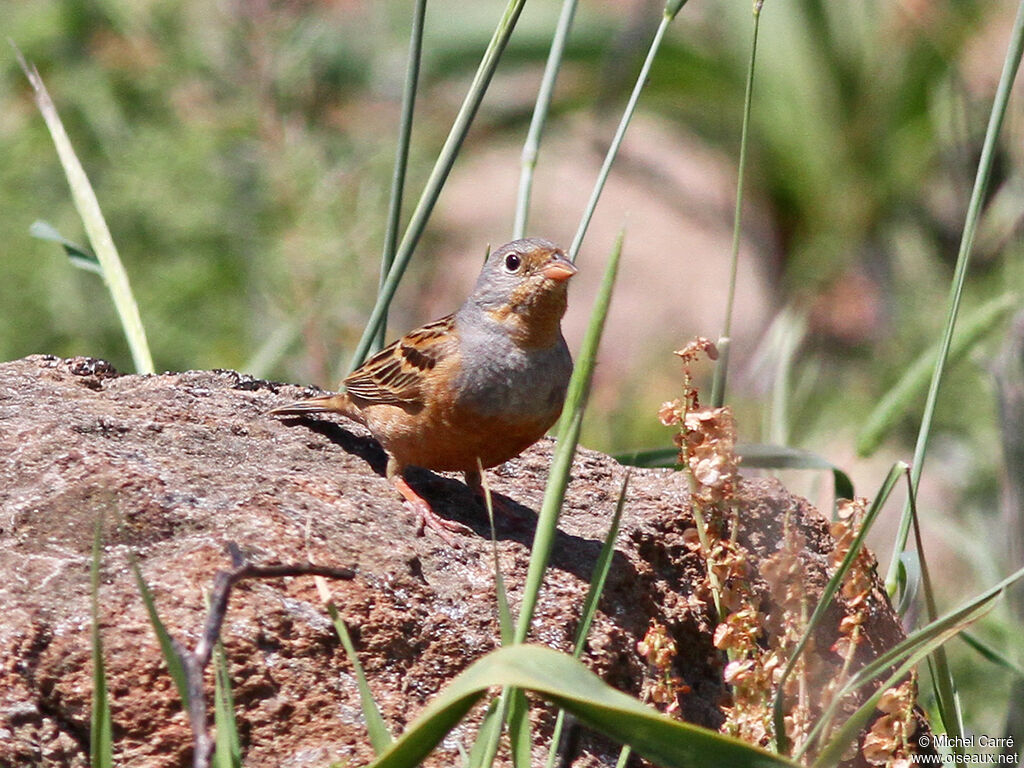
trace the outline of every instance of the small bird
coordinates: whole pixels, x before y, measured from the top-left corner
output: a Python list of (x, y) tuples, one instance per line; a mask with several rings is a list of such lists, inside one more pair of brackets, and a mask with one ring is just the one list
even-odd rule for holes
[(490, 254), (472, 292), (458, 311), (417, 329), (380, 351), (342, 381), (344, 393), (313, 398), (273, 409), (271, 415), (288, 417), (325, 412), (338, 413), (368, 427), (388, 455), (386, 475), (419, 518), (419, 532), (428, 525), (449, 543), (454, 543), (445, 531), (468, 532), (466, 526), (439, 517), (430, 506), (406, 481), (403, 472), (409, 464), (437, 471), (463, 471), (468, 486), (476, 493), (483, 495), (479, 466), (490, 468), (513, 458), (542, 437), (560, 416), (573, 363), (559, 324), (567, 308), (567, 281), (578, 271), (557, 245), (538, 237), (512, 241)]

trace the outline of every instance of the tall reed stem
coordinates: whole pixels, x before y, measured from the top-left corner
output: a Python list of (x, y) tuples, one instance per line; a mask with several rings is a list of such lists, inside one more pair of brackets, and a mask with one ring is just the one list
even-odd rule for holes
[(578, 0), (564, 0), (547, 60), (530, 125), (521, 155), (521, 171), (513, 229), (513, 239), (524, 238), (531, 197), (533, 177), (536, 165), (541, 137), (545, 126), (555, 84), (564, 54), (565, 47), (575, 14)]
[[(381, 263), (380, 288), (384, 285), (393, 262), (397, 244), (413, 119), (420, 67), (425, 13), (427, 0), (416, 0), (414, 5), (408, 57), (395, 158), (387, 221)], [(386, 341), (387, 312), (379, 326), (370, 352), (380, 349)]]

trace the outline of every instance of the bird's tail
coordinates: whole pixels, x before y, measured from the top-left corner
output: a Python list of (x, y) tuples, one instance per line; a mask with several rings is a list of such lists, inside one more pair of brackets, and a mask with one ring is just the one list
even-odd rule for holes
[(344, 394), (338, 394), (311, 398), (275, 408), (269, 411), (270, 415), (281, 417), (296, 416), (318, 413), (330, 412), (339, 413), (349, 417), (352, 411), (348, 397)]

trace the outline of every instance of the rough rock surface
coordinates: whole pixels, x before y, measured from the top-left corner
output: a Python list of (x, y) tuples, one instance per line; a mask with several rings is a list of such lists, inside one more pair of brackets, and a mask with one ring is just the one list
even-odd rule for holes
[[(355, 578), (331, 582), (334, 599), (353, 635), (375, 697), (391, 730), (399, 732), (456, 673), (498, 645), (492, 552), (486, 515), (462, 481), (422, 471), (410, 476), (442, 515), (468, 524), (478, 535), (461, 537), (457, 550), (430, 533), (417, 538), (413, 519), (383, 476), (384, 453), (362, 428), (339, 419), (282, 423), (265, 415), (270, 408), (303, 395), (299, 387), (262, 382), (227, 370), (122, 377), (101, 361), (36, 356), (0, 365), (0, 634), (0, 765), (86, 766), (91, 688), (89, 567), (94, 523), (104, 514), (101, 614), (118, 764), (134, 766), (184, 766), (191, 760), (190, 733), (128, 566), (127, 553), (135, 553), (170, 633), (193, 647), (205, 617), (204, 595), (217, 571), (229, 567), (228, 542), (259, 564), (305, 562), (355, 568)], [(354, 677), (309, 577), (244, 582), (233, 594), (222, 634), (229, 659), (247, 767), (362, 765), (372, 757), (361, 716)], [(617, 553), (584, 660), (621, 690), (639, 693), (647, 670), (635, 647), (653, 618), (668, 626), (679, 648), (675, 669), (693, 691), (684, 700), (685, 718), (713, 728), (721, 722), (721, 661), (711, 644), (712, 620), (689, 598), (703, 575), (702, 561), (684, 543), (685, 478), (670, 471), (642, 470), (633, 474)], [(625, 470), (606, 456), (580, 449), (531, 640), (570, 649), (579, 611)], [(551, 457), (551, 441), (544, 441), (489, 476), (492, 487), (522, 518), (497, 521), (499, 559), (515, 611), (526, 571), (531, 537)], [(787, 509), (807, 536), (807, 569), (813, 583), (823, 584), (832, 543), (820, 513), (770, 480), (744, 483), (744, 542), (759, 558), (775, 552)], [(866, 657), (903, 636), (887, 604), (879, 599), (867, 629)], [(576, 766), (613, 765), (617, 748), (584, 734)], [(455, 730), (427, 764), (455, 765), (458, 739), (470, 744), (475, 730), (465, 724)], [(827, 621), (816, 647), (829, 648), (839, 621)], [(537, 712), (543, 731), (551, 716)]]

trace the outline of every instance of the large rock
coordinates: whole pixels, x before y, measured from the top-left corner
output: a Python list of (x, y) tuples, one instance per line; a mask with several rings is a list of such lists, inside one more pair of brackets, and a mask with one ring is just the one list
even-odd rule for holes
[[(0, 365), (0, 625), (0, 765), (86, 766), (91, 691), (89, 570), (94, 523), (103, 515), (102, 626), (118, 762), (130, 766), (182, 766), (191, 760), (191, 735), (128, 566), (127, 554), (135, 552), (168, 630), (187, 646), (194, 646), (205, 616), (204, 595), (217, 571), (229, 567), (228, 543), (259, 564), (307, 562), (355, 569), (355, 578), (331, 582), (335, 602), (352, 632), (373, 693), (392, 732), (398, 732), (463, 668), (498, 645), (493, 557), (486, 514), (462, 481), (425, 472), (410, 475), (439, 513), (475, 529), (453, 549), (430, 532), (416, 537), (414, 520), (383, 476), (385, 455), (363, 428), (341, 420), (282, 423), (265, 415), (270, 408), (303, 395), (299, 387), (263, 382), (227, 370), (121, 377), (101, 361), (36, 356)], [(243, 582), (233, 594), (222, 633), (228, 655), (247, 767), (357, 765), (372, 759), (352, 671), (309, 577)], [(676, 670), (691, 690), (682, 703), (686, 719), (715, 728), (722, 722), (722, 661), (711, 642), (712, 620), (692, 592), (704, 577), (703, 563), (683, 536), (690, 525), (684, 476), (670, 471), (641, 470), (633, 474), (618, 548), (584, 660), (612, 685), (638, 694), (647, 670), (635, 647), (653, 619), (667, 626), (678, 646)], [(568, 650), (595, 560), (607, 530), (625, 469), (605, 455), (579, 450), (531, 640)], [(489, 477), (493, 491), (507, 498), (521, 518), (497, 520), (498, 554), (515, 611), (521, 595), (533, 529), (551, 459), (552, 441), (545, 440)], [(759, 559), (776, 551), (786, 510), (807, 538), (808, 584), (823, 584), (832, 543), (821, 515), (772, 481), (747, 481), (742, 489), (743, 541)], [(901, 638), (897, 620), (879, 597), (866, 632), (868, 656)], [(575, 766), (614, 765), (617, 747), (584, 734)], [(457, 762), (457, 741), (470, 745), (475, 729), (463, 724), (432, 755), (431, 766)], [(836, 637), (836, 621), (828, 621), (815, 645), (825, 653)], [(534, 712), (542, 733), (550, 730), (550, 714)]]

